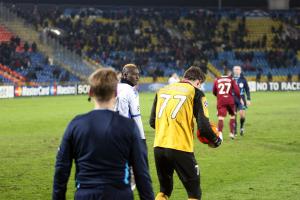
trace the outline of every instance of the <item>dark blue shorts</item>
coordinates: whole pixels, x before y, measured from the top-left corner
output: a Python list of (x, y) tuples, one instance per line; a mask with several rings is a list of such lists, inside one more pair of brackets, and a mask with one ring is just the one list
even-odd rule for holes
[(133, 200), (133, 194), (131, 188), (132, 187), (129, 187), (121, 189), (110, 186), (106, 186), (103, 188), (80, 188), (76, 191), (74, 199), (77, 200)]
[(235, 97), (235, 102), (237, 111), (238, 110), (246, 110), (247, 108), (246, 102), (247, 104), (246, 99), (246, 98), (243, 94), (241, 97), (243, 99), (244, 103), (244, 105), (242, 105), (240, 101), (239, 102), (238, 98)]

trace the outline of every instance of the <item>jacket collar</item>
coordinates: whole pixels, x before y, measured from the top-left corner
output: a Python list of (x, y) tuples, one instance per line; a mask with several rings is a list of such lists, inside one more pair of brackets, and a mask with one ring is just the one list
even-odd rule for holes
[(129, 81), (123, 78), (121, 79), (121, 83), (124, 83), (129, 85), (133, 87), (134, 87), (134, 84), (133, 84)]

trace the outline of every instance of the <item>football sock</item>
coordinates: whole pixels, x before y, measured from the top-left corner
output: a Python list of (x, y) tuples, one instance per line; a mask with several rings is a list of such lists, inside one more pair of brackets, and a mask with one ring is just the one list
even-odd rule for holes
[(244, 126), (245, 118), (240, 118), (240, 128), (242, 129)]
[(235, 118), (235, 125), (234, 134), (238, 133), (237, 132), (237, 125), (236, 127), (237, 121), (237, 115)]
[(230, 128), (230, 132), (233, 133), (234, 133), (235, 129), (235, 119), (230, 119), (229, 124)]
[(224, 124), (223, 120), (219, 120), (218, 123), (218, 128), (219, 132), (222, 132)]

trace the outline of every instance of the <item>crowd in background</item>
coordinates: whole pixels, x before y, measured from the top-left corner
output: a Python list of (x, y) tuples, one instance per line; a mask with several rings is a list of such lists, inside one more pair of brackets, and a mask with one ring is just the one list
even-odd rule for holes
[[(44, 70), (48, 70), (47, 67), (51, 67), (51, 75), (55, 80), (59, 80), (63, 82), (69, 81), (70, 77), (70, 73), (64, 70), (57, 66), (50, 64), (48, 57), (42, 56), (38, 51), (37, 43), (33, 42), (32, 45), (25, 41), (21, 41), (21, 39), (17, 36), (12, 36), (9, 42), (0, 42), (0, 64), (7, 66), (11, 69), (22, 74), (27, 80), (31, 80), (38, 81), (38, 73)], [(34, 60), (32, 60), (35, 55), (39, 57)], [(45, 81), (50, 80), (50, 76), (49, 79), (44, 79)], [(43, 77), (43, 72), (42, 75)]]
[[(28, 68), (30, 68), (31, 64), (30, 52), (35, 52), (37, 51), (37, 47), (36, 43), (32, 43), (31, 45), (27, 42), (21, 44), (21, 39), (17, 36), (11, 38), (10, 42), (4, 42), (0, 43), (0, 63), (10, 67), (13, 70), (21, 69), (24, 70)], [(36, 75), (35, 74), (37, 69), (31, 69), (27, 74), (26, 78), (31, 79), (36, 79)]]
[[(191, 65), (197, 65), (206, 71), (208, 61), (212, 59), (218, 59), (218, 53), (222, 51), (233, 51), (237, 49), (266, 49), (267, 39), (266, 34), (256, 41), (250, 41), (244, 40), (248, 33), (245, 16), (241, 16), (233, 12), (228, 15), (228, 20), (221, 23), (221, 13), (198, 9), (176, 8), (172, 9), (162, 8), (114, 8), (92, 9), (73, 9), (66, 15), (66, 9), (53, 8), (49, 9), (39, 9), (35, 7), (28, 9), (21, 9), (15, 6), (10, 9), (33, 25), (41, 29), (52, 27), (62, 30), (63, 34), (59, 35), (49, 32), (49, 36), (55, 38), (63, 45), (79, 55), (85, 55), (104, 65), (108, 65), (118, 69), (126, 63), (133, 62), (142, 67), (142, 73), (148, 75), (170, 75), (171, 71), (167, 74), (165, 69), (182, 70)], [(265, 51), (265, 55), (271, 69), (297, 65), (296, 51), (300, 49), (298, 38), (292, 38), (283, 31), (283, 26), (277, 29), (272, 27), (272, 32), (276, 33), (273, 39), (273, 50)], [(244, 62), (246, 71), (255, 71), (262, 72), (261, 66), (254, 66), (250, 64), (253, 58), (250, 53), (242, 54), (235, 53), (237, 58)], [(233, 31), (229, 29), (231, 21), (237, 23), (237, 28)], [(284, 16), (272, 15), (273, 20), (283, 20)], [(294, 24), (296, 20), (290, 19)], [(278, 50), (279, 47), (285, 51)]]

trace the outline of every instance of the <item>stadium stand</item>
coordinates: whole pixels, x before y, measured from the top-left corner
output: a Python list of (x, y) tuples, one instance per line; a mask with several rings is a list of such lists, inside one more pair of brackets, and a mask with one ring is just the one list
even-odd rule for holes
[(12, 33), (9, 32), (5, 27), (0, 25), (0, 42), (6, 42), (10, 41), (11, 37), (13, 36)]
[(50, 63), (48, 58), (38, 51), (36, 43), (32, 43), (30, 46), (27, 42), (20, 41), (22, 40), (17, 36), (14, 36), (14, 34), (7, 30), (4, 26), (0, 26), (0, 30), (4, 30), (0, 33), (1, 42), (0, 43), (0, 81), (4, 84), (13, 83), (16, 85), (29, 85), (33, 86), (38, 84), (51, 83), (55, 82), (59, 83), (74, 82), (78, 82), (79, 78), (60, 67)]
[[(94, 8), (58, 7), (42, 7), (32, 6), (22, 10), (17, 5), (9, 9), (41, 31), (50, 30), (60, 30), (59, 34), (55, 31), (47, 31), (47, 36), (56, 40), (65, 47), (79, 55), (83, 55), (103, 66), (111, 66), (119, 70), (124, 63), (133, 62), (142, 67), (142, 74), (148, 76), (168, 76), (174, 72), (181, 73), (187, 67), (191, 65), (198, 65), (205, 71), (209, 70), (214, 75), (219, 75), (224, 66), (242, 65), (246, 76), (253, 77), (260, 75), (271, 75), (283, 78), (291, 74), (295, 76), (299, 74), (300, 62), (299, 11), (293, 10), (291, 12), (279, 11), (244, 10), (207, 10), (195, 8), (154, 8), (104, 7)], [(87, 68), (78, 66), (80, 73), (89, 73)]]

